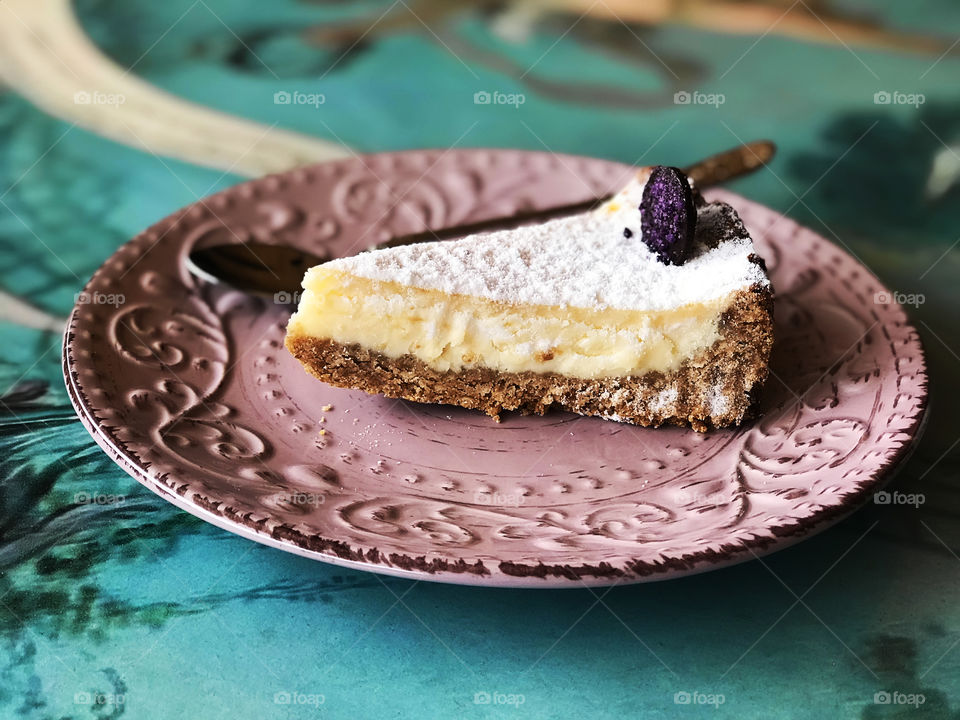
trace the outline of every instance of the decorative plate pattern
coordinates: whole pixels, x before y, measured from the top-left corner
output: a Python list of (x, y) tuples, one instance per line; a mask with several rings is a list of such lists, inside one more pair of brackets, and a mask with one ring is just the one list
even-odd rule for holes
[(760, 419), (739, 429), (700, 434), (681, 428), (648, 429), (561, 413), (541, 417), (509, 415), (499, 424), (479, 413), (443, 406), (426, 406), (330, 387), (308, 376), (282, 346), (287, 307), (197, 280), (186, 268), (185, 259), (194, 246), (248, 240), (294, 244), (326, 258), (354, 253), (391, 236), (585, 199), (616, 188), (631, 170), (620, 163), (513, 150), (387, 153), (314, 166), (236, 186), (168, 217), (119, 249), (92, 278), (71, 316), (63, 353), (67, 386), (79, 415), (97, 442), (133, 477), (172, 502), (235, 533), (302, 555), (363, 569), (449, 582), (539, 587), (633, 582), (712, 568), (776, 549), (846, 513), (865, 500), (912, 443), (925, 409), (927, 376), (919, 336), (874, 276), (841, 249), (776, 213), (725, 191), (706, 193), (734, 204), (753, 234), (777, 292), (775, 348)]

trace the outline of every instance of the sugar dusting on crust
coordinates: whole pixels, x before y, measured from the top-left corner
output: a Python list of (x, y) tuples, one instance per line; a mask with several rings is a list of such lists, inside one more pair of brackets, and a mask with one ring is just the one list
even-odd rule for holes
[(719, 386), (711, 386), (706, 393), (709, 408), (712, 416), (722, 416), (728, 411), (730, 403), (730, 398), (723, 392), (723, 388)]
[[(330, 262), (322, 266), (379, 281), (391, 281), (426, 289), (478, 297), (505, 303), (645, 310), (667, 309), (695, 302), (706, 302), (753, 285), (767, 287), (768, 281), (762, 270), (748, 259), (754, 246), (735, 212), (725, 203), (710, 203), (700, 206), (697, 235), (688, 261), (679, 266), (663, 265), (642, 241), (639, 202), (643, 190), (642, 173), (604, 205), (592, 212), (516, 229), (475, 235), (460, 240), (419, 244), (368, 252)], [(624, 228), (631, 230), (631, 237), (625, 237)]]
[(678, 391), (676, 386), (669, 386), (658, 392), (648, 403), (650, 411), (654, 413), (665, 414), (671, 412), (678, 398)]

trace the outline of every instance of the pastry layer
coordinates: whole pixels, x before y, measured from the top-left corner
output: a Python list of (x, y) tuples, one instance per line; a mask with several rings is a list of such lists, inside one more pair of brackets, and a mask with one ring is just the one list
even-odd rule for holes
[(552, 404), (580, 414), (595, 415), (646, 426), (668, 423), (691, 426), (698, 430), (739, 424), (746, 416), (767, 374), (767, 364), (772, 344), (772, 295), (768, 287), (757, 286), (737, 292), (719, 319), (717, 340), (670, 371), (652, 371), (641, 375), (588, 378), (577, 378), (554, 372), (503, 372), (481, 367), (465, 368), (458, 371), (435, 369), (409, 353), (395, 358), (359, 344), (293, 334), (287, 335), (287, 348), (315, 377), (333, 384), (420, 402), (445, 403), (483, 410), (494, 417), (504, 410), (544, 413)]
[(464, 295), (448, 295), (438, 291), (365, 278), (320, 265), (308, 271), (299, 308), (287, 327), (290, 338), (331, 339), (342, 345), (358, 345), (391, 359), (411, 356), (438, 373), (478, 367), (513, 373), (533, 372), (562, 374), (570, 377), (588, 379), (676, 371), (684, 361), (718, 342), (720, 318), (730, 306), (737, 293), (668, 310), (635, 310), (512, 304)]

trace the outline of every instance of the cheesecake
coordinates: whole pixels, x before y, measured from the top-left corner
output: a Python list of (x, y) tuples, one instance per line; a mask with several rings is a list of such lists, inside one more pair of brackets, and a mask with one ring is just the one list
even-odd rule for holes
[(504, 410), (542, 414), (551, 408), (645, 426), (679, 424), (701, 431), (740, 424), (750, 413), (767, 374), (772, 341), (772, 290), (762, 261), (735, 210), (724, 202), (706, 202), (679, 169), (660, 167), (640, 169), (621, 191), (593, 210), (539, 224), (442, 241), (373, 250), (321, 264), (307, 271), (299, 304), (288, 325), (285, 346), (310, 373), (328, 384), (424, 403), (443, 403), (479, 410), (498, 418)]

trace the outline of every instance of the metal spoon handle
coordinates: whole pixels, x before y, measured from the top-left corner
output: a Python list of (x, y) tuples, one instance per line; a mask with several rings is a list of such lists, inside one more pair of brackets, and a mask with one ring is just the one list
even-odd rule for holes
[(770, 162), (776, 152), (776, 146), (772, 141), (760, 140), (744, 144), (732, 149), (710, 156), (683, 170), (700, 188), (716, 185), (752, 172)]

